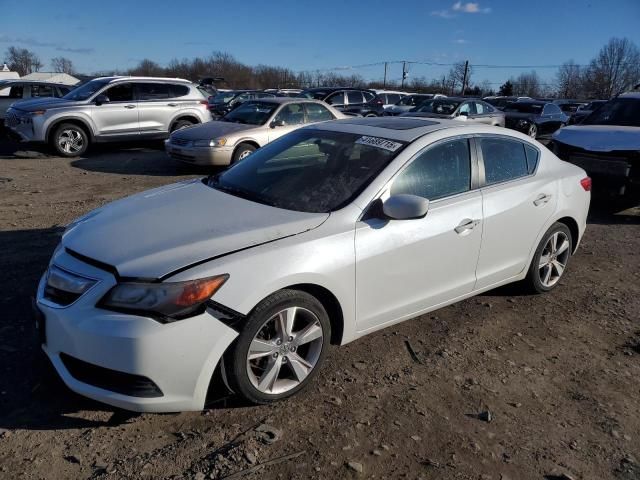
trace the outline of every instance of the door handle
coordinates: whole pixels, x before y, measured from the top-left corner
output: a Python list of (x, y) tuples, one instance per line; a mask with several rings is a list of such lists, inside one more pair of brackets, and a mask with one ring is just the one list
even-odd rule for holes
[(540, 194), (533, 202), (535, 206), (538, 206), (543, 205), (549, 202), (552, 196), (549, 194)]
[(472, 229), (480, 223), (480, 220), (465, 219), (463, 220), (462, 220), (460, 224), (454, 229), (456, 233), (461, 234)]
[(127, 104), (129, 105), (125, 105), (124, 108), (129, 109), (137, 108), (136, 107), (136, 106), (132, 104)]
[(168, 103), (167, 105), (171, 107), (175, 107), (179, 105), (176, 103)]

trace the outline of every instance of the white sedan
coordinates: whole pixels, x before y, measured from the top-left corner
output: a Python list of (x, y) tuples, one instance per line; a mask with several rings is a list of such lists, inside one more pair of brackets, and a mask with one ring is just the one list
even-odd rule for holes
[(279, 138), (217, 176), (170, 185), (122, 199), (90, 213), (69, 225), (36, 292), (42, 345), (64, 382), (74, 391), (112, 405), (138, 411), (174, 411), (202, 409), (213, 374), (219, 368), (229, 388), (252, 402), (267, 403), (293, 395), (309, 384), (320, 368), (330, 343), (345, 344), (367, 334), (517, 280), (536, 293), (556, 288), (585, 230), (591, 184), (583, 169), (562, 161), (537, 142), (518, 132), (490, 126), (421, 118), (353, 118), (305, 127)]

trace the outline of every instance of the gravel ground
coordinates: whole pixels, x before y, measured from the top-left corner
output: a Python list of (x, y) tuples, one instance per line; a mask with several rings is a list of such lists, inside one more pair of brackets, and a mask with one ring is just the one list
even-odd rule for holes
[(203, 412), (157, 415), (128, 413), (76, 396), (62, 384), (35, 345), (29, 300), (58, 240), (61, 226), (81, 214), (122, 196), (203, 173), (178, 168), (156, 145), (99, 148), (78, 161), (53, 158), (42, 152), (22, 151), (7, 141), (0, 143), (0, 421), (0, 478), (51, 479), (100, 478), (272, 478), (545, 479), (640, 479), (640, 208), (613, 215), (595, 204), (585, 238), (559, 288), (544, 296), (521, 295), (515, 287), (503, 288), (379, 332), (340, 348), (334, 347), (314, 385), (299, 396), (273, 406), (245, 406), (219, 388), (212, 388), (210, 408)]

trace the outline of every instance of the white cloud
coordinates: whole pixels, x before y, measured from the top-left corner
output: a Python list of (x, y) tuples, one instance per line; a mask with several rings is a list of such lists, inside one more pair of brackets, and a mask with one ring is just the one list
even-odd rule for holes
[(432, 16), (436, 16), (447, 19), (455, 17), (455, 15), (448, 10), (439, 10), (437, 11), (432, 11), (431, 14)]
[(467, 40), (460, 38), (455, 40), (454, 39), (454, 43), (461, 45), (463, 44), (467, 44), (468, 42)]
[(469, 2), (465, 3), (458, 1), (452, 5), (452, 10), (457, 12), (472, 13), (490, 13), (492, 8), (481, 8), (479, 3), (473, 2)]

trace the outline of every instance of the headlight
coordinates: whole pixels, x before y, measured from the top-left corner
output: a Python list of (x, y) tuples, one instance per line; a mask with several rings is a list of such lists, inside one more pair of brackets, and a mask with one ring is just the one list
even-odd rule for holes
[(29, 112), (29, 115), (33, 117), (33, 116), (37, 116), (44, 115), (46, 112), (46, 110), (39, 110), (35, 111)]
[(230, 277), (226, 274), (207, 278), (182, 282), (150, 283), (143, 283), (131, 282), (118, 284), (109, 291), (98, 304), (98, 307), (116, 311), (136, 313), (152, 317), (164, 323), (170, 322), (192, 316), (204, 311), (205, 304), (226, 281)]
[(192, 143), (196, 147), (220, 147), (226, 145), (228, 139), (224, 138), (217, 138), (219, 139), (205, 140), (197, 140)]

